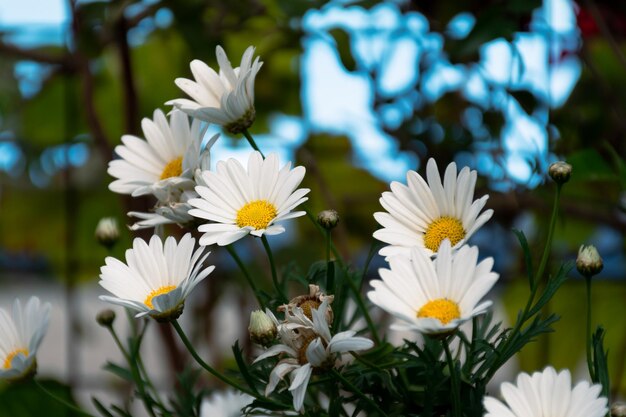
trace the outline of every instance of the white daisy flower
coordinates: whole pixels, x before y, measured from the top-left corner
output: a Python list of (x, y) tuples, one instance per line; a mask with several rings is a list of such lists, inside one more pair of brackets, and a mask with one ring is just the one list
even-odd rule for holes
[(50, 312), (50, 303), (41, 304), (39, 298), (32, 296), (23, 308), (19, 298), (14, 301), (11, 314), (0, 307), (0, 365), (0, 380), (16, 380), (33, 375), (36, 371), (36, 353), (47, 330)]
[[(326, 298), (318, 309), (311, 309), (312, 321), (307, 317), (299, 306), (293, 309), (300, 311), (296, 314), (299, 322), (287, 322), (280, 325), (278, 330), (281, 343), (271, 347), (254, 361), (255, 363), (264, 359), (281, 354), (286, 354), (286, 357), (280, 360), (271, 372), (264, 394), (268, 397), (275, 389), (279, 382), (289, 373), (291, 383), (288, 390), (292, 392), (294, 409), (298, 411), (302, 410), (307, 387), (314, 368), (323, 369), (335, 366), (339, 354), (351, 351), (357, 351), (369, 349), (375, 344), (367, 338), (355, 336), (356, 332), (352, 331), (341, 332), (331, 337), (329, 326), (326, 319), (330, 298)], [(310, 327), (299, 324), (300, 321), (307, 323)]]
[(242, 409), (252, 402), (255, 399), (249, 395), (232, 390), (227, 390), (220, 392), (215, 392), (208, 398), (203, 399), (200, 409), (200, 417), (243, 417), (244, 415)]
[(249, 234), (256, 236), (280, 234), (286, 230), (278, 222), (304, 215), (304, 211), (291, 211), (309, 198), (304, 196), (311, 190), (303, 188), (296, 189), (304, 177), (305, 169), (302, 165), (290, 170), (290, 162), (279, 170), (277, 154), (271, 154), (265, 159), (256, 151), (250, 154), (247, 170), (235, 159), (217, 162), (216, 172), (202, 171), (202, 180), (207, 185), (194, 188), (201, 198), (188, 200), (195, 208), (188, 211), (190, 215), (213, 222), (200, 225), (197, 230), (204, 233), (199, 242), (202, 246), (216, 244), (223, 246), (230, 244)]
[(382, 280), (371, 280), (373, 291), (368, 292), (368, 297), (373, 303), (402, 321), (405, 325), (395, 325), (396, 329), (413, 329), (425, 334), (438, 334), (451, 332), (464, 322), (486, 311), (492, 303), (488, 301), (478, 304), (484, 295), (490, 290), (500, 276), (491, 270), (493, 265), (493, 258), (488, 258), (477, 264), (478, 248), (465, 245), (453, 253), (449, 239), (445, 239), (442, 243), (437, 258), (433, 260), (423, 251), (417, 248), (411, 249), (410, 258), (400, 254), (389, 258), (390, 269), (379, 269)]
[(566, 370), (557, 373), (553, 367), (546, 367), (543, 372), (536, 372), (531, 375), (524, 373), (518, 375), (516, 385), (504, 382), (501, 386), (501, 393), (506, 404), (497, 399), (488, 396), (484, 397), (484, 405), (486, 410), (485, 417), (604, 417), (608, 411), (606, 398), (599, 396), (602, 388), (599, 384), (591, 385), (586, 381), (582, 381), (572, 388), (570, 371)]
[(435, 162), (432, 158), (428, 161), (426, 170), (428, 183), (415, 171), (408, 171), (407, 176), (407, 186), (395, 181), (390, 184), (391, 192), (384, 192), (379, 202), (387, 212), (377, 212), (373, 216), (383, 227), (372, 234), (375, 238), (390, 245), (381, 249), (379, 253), (385, 257), (398, 253), (408, 254), (411, 247), (417, 246), (423, 248), (431, 255), (437, 253), (441, 242), (447, 238), (455, 249), (462, 245), (485, 223), (492, 217), (493, 210), (487, 210), (479, 215), (487, 201), (488, 194), (472, 202), (477, 175), (475, 170), (470, 171), (468, 167), (463, 168), (457, 177), (457, 168), (454, 162), (449, 164), (445, 172), (443, 185)]
[(189, 233), (182, 237), (179, 243), (171, 236), (167, 238), (164, 245), (158, 235), (153, 235), (148, 244), (140, 238), (133, 239), (133, 248), (126, 251), (126, 264), (113, 257), (107, 257), (101, 270), (99, 285), (116, 296), (100, 296), (101, 300), (133, 309), (139, 312), (136, 317), (148, 315), (158, 320), (176, 319), (182, 312), (185, 299), (197, 284), (213, 271), (214, 267), (201, 268), (209, 253), (203, 254), (205, 248), (201, 247), (194, 252), (195, 239)]
[(153, 120), (146, 118), (142, 119), (142, 127), (146, 140), (130, 135), (122, 136), (123, 145), (116, 146), (115, 151), (121, 158), (109, 162), (108, 174), (118, 179), (109, 184), (109, 189), (113, 192), (135, 196), (153, 193), (158, 190), (170, 187), (192, 189), (195, 184), (193, 178), (195, 170), (199, 168), (210, 147), (200, 152), (201, 143), (207, 127), (201, 128), (201, 121), (195, 120), (189, 125), (189, 119), (185, 113), (175, 110), (170, 115), (169, 124), (162, 110), (154, 110)]
[(172, 105), (195, 118), (223, 126), (229, 133), (239, 133), (248, 128), (253, 122), (255, 118), (254, 97), (254, 88), (255, 78), (262, 65), (258, 57), (252, 62), (254, 51), (252, 46), (248, 47), (244, 53), (239, 67), (233, 69), (224, 51), (221, 46), (216, 46), (216, 52), (217, 60), (220, 67), (219, 74), (203, 62), (199, 60), (194, 60), (189, 64), (195, 81), (184, 78), (178, 78), (174, 81), (178, 87), (190, 96), (192, 100), (180, 98), (168, 101), (165, 105)]

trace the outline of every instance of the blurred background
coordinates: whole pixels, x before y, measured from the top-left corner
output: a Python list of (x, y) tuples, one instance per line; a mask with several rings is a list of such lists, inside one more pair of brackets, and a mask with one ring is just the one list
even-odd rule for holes
[[(184, 96), (172, 82), (177, 77), (190, 77), (189, 61), (200, 58), (216, 69), (215, 47), (222, 44), (235, 67), (247, 45), (254, 45), (264, 64), (256, 80), (257, 121), (250, 129), (261, 149), (308, 168), (304, 185), (312, 189), (308, 207), (313, 213), (326, 208), (338, 209), (342, 220), (333, 237), (340, 251), (356, 268), (364, 264), (377, 225), (371, 214), (382, 209), (377, 200), (391, 181), (404, 181), (409, 168), (422, 173), (427, 159), (433, 156), (442, 170), (451, 160), (479, 171), (477, 196), (490, 193), (488, 206), (496, 211), (491, 221), (471, 239), (484, 257), (493, 256), (502, 278), (496, 291), (501, 318), (511, 323), (528, 295), (523, 260), (512, 228), (524, 230), (537, 257), (542, 251), (554, 189), (546, 174), (549, 163), (563, 158), (573, 165), (573, 176), (564, 191), (551, 268), (575, 256), (581, 243), (597, 245), (605, 266), (593, 288), (594, 322), (604, 324), (615, 395), (626, 395), (623, 373), (626, 350), (625, 279), (626, 181), (626, 3), (604, 0), (420, 1), (206, 0), (82, 1), (66, 0), (0, 0), (0, 308), (9, 308), (15, 296), (24, 299), (34, 294), (53, 304), (51, 327), (38, 355), (39, 374), (58, 395), (72, 395), (89, 409), (93, 394), (106, 404), (127, 402), (131, 392), (121, 379), (101, 369), (109, 361), (122, 361), (109, 335), (93, 319), (106, 305), (96, 297), (104, 292), (97, 284), (99, 269), (109, 252), (94, 240), (95, 224), (105, 215), (117, 218), (123, 236), (110, 255), (121, 258), (135, 235), (124, 226), (131, 223), (125, 212), (151, 208), (150, 199), (132, 199), (109, 192), (106, 168), (123, 133), (143, 136), (139, 123), (168, 100)], [(238, 337), (245, 344), (248, 315), (255, 305), (237, 269), (225, 252), (216, 248), (211, 256), (218, 269), (194, 293), (182, 318), (211, 362), (229, 367), (233, 358), (230, 347)], [(574, 272), (549, 308), (562, 316), (553, 333), (523, 351), (513, 369), (537, 370), (549, 363), (584, 377), (584, 281)], [(312, 262), (324, 258), (323, 242), (309, 221), (292, 220), (287, 233), (271, 239), (282, 273), (303, 277)], [(169, 327), (153, 323), (144, 347), (149, 368), (164, 391), (175, 384), (173, 373), (190, 364)], [(0, 416), (73, 415), (47, 402), (31, 387), (0, 387)], [(222, 134), (212, 153), (213, 161), (230, 157), (246, 159), (250, 147), (240, 138)], [(237, 249), (260, 271), (268, 269), (259, 241), (240, 242)], [(370, 268), (370, 279), (385, 262), (377, 257)], [(116, 310), (121, 333), (127, 321), (122, 310)], [(291, 295), (308, 292), (303, 285)], [(207, 137), (220, 130), (211, 125)]]

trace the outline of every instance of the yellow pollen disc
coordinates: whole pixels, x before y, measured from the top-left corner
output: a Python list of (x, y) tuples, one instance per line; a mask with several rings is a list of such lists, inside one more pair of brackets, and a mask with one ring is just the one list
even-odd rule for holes
[(237, 226), (242, 227), (251, 226), (256, 230), (265, 229), (268, 225), (277, 215), (277, 211), (273, 204), (265, 200), (257, 200), (245, 204), (242, 208), (237, 211), (236, 222)]
[(311, 311), (320, 307), (321, 303), (316, 299), (314, 300), (306, 300), (302, 302), (299, 306), (303, 311), (304, 315), (310, 319), (311, 320), (313, 320)]
[(309, 362), (306, 356), (306, 351), (311, 342), (316, 338), (312, 336), (308, 336), (302, 344), (302, 345), (298, 351), (298, 361), (300, 365), (304, 365)]
[(14, 357), (18, 355), (20, 353), (24, 354), (24, 356), (28, 356), (29, 352), (27, 349), (23, 348), (21, 349), (17, 349), (9, 354), (6, 358), (4, 362), (3, 367), (5, 369), (10, 369), (11, 367), (11, 363)]
[(445, 325), (454, 319), (460, 318), (460, 310), (458, 304), (447, 299), (443, 298), (430, 301), (423, 306), (417, 313), (417, 318), (436, 318), (444, 325)]
[(448, 216), (444, 216), (437, 219), (430, 224), (424, 234), (424, 246), (434, 252), (437, 252), (442, 241), (447, 238), (451, 241), (451, 247), (455, 245), (465, 237), (466, 233), (460, 220), (456, 218)]
[(179, 157), (174, 159), (167, 164), (161, 173), (160, 180), (163, 180), (168, 178), (180, 176), (182, 173), (182, 164), (183, 158)]
[(164, 286), (152, 291), (146, 298), (144, 302), (144, 304), (150, 308), (151, 309), (155, 308), (154, 307), (152, 303), (153, 298), (158, 296), (164, 294), (168, 293), (173, 290), (176, 289), (176, 286), (170, 285), (166, 286)]

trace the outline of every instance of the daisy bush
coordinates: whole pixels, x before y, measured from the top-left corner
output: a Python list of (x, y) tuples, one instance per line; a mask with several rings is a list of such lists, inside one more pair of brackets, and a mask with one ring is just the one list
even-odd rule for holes
[[(150, 198), (151, 209), (127, 213), (138, 221), (129, 225), (131, 231), (142, 230), (122, 257), (107, 256), (100, 270), (101, 300), (116, 309), (101, 312), (96, 320), (110, 332), (126, 361), (106, 368), (134, 385), (133, 401), (140, 401), (149, 416), (302, 416), (599, 417), (607, 414), (609, 381), (601, 327), (592, 334), (590, 313), (586, 321), (588, 377), (573, 383), (571, 371), (549, 368), (519, 375), (515, 381), (494, 385), (494, 375), (528, 344), (551, 330), (559, 317), (546, 306), (574, 268), (574, 262), (565, 263), (556, 271), (549, 270), (547, 260), (558, 215), (560, 193), (572, 172), (565, 162), (551, 168), (555, 200), (544, 247), (530, 249), (523, 231), (514, 231), (523, 250), (528, 280), (528, 299), (510, 327), (493, 318), (503, 274), (495, 270), (495, 260), (481, 253), (482, 247), (471, 242), (472, 236), (496, 214), (487, 206), (489, 196), (477, 190), (478, 172), (451, 162), (440, 175), (442, 163), (428, 158), (424, 173), (410, 170), (404, 182), (392, 182), (379, 198), (381, 209), (371, 217), (381, 227), (372, 231), (372, 248), (365, 260), (344, 259), (333, 242), (343, 214), (332, 209), (311, 213), (305, 168), (274, 153), (265, 154), (248, 130), (255, 118), (254, 85), (262, 64), (253, 47), (247, 48), (235, 69), (220, 46), (216, 51), (219, 70), (196, 59), (189, 64), (194, 80), (178, 77), (174, 83), (190, 97), (168, 100), (166, 110), (158, 109), (142, 122), (143, 138), (124, 134), (109, 165), (110, 191), (135, 198)], [(193, 312), (194, 293), (201, 293), (215, 302), (212, 290), (234, 266), (242, 279), (234, 285), (247, 302), (238, 307), (249, 318), (247, 338), (232, 339), (227, 365), (214, 363), (193, 337), (210, 319)], [(8, 380), (31, 378), (36, 374), (36, 354), (48, 324), (50, 306), (33, 297), (24, 307), (16, 300), (11, 314), (0, 308), (0, 378)], [(155, 385), (142, 360), (142, 344), (147, 327), (155, 320), (180, 349), (187, 368), (176, 376), (180, 386), (175, 395)], [(309, 266), (279, 265), (272, 251), (275, 235), (292, 236), (300, 230), (307, 230), (311, 253), (326, 254)], [(243, 134), (251, 147), (244, 159), (229, 156), (217, 161), (210, 153), (219, 136), (205, 137), (211, 122), (231, 134)], [(602, 260), (594, 247), (581, 247), (576, 267), (584, 275), (590, 295), (592, 277), (602, 269)], [(95, 234), (105, 247), (112, 248), (120, 233), (114, 221), (105, 220)], [(130, 416), (122, 404), (106, 405), (94, 398), (95, 407), (103, 416)], [(115, 318), (123, 310), (131, 323), (130, 333), (120, 337)], [(251, 253), (262, 254), (264, 265), (249, 262)], [(369, 266), (376, 253), (380, 254), (378, 271)], [(296, 222), (310, 222), (309, 229), (299, 229)]]

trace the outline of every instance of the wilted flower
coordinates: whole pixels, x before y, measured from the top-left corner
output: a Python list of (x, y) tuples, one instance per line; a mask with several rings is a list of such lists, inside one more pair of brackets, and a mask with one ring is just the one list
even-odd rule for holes
[(339, 354), (349, 352), (369, 349), (373, 346), (373, 342), (367, 338), (355, 336), (356, 332), (352, 331), (341, 332), (331, 337), (329, 326), (326, 317), (330, 299), (326, 297), (318, 309), (311, 309), (312, 321), (311, 319), (312, 328), (292, 322), (286, 322), (279, 326), (279, 335), (281, 343), (273, 346), (255, 360), (257, 362), (267, 358), (281, 354), (286, 354), (272, 370), (264, 395), (269, 396), (284, 377), (289, 374), (291, 382), (289, 388), (292, 393), (294, 410), (298, 411), (302, 409), (307, 388), (313, 369), (322, 370), (335, 367)]
[(99, 243), (109, 249), (115, 245), (119, 238), (119, 231), (116, 219), (111, 217), (106, 217), (101, 219), (100, 219), (96, 227), (95, 236)]
[[(158, 109), (154, 111), (153, 120), (146, 118), (142, 119), (142, 127), (146, 140), (130, 135), (124, 135), (122, 139), (123, 145), (116, 146), (115, 151), (121, 158), (111, 161), (107, 172), (118, 179), (109, 184), (109, 189), (114, 192), (136, 196), (153, 193), (158, 190), (170, 187), (175, 187), (183, 189), (192, 189), (195, 185), (193, 178), (196, 169), (201, 167), (202, 160), (207, 157), (199, 150), (207, 127), (201, 128), (201, 121), (195, 120), (189, 125), (189, 119), (185, 113), (175, 110), (171, 113), (169, 123), (162, 111)], [(204, 152), (210, 151), (206, 148)]]
[(312, 322), (313, 318), (311, 310), (318, 309), (325, 300), (328, 300), (328, 306), (325, 310), (327, 324), (331, 325), (333, 321), (333, 313), (330, 304), (334, 299), (334, 295), (327, 295), (320, 291), (320, 287), (313, 284), (309, 284), (309, 294), (297, 296), (290, 300), (289, 303), (278, 307), (278, 311), (285, 312), (285, 318), (287, 322), (292, 322), (311, 327), (313, 326)]
[(339, 216), (336, 210), (329, 209), (331, 210), (324, 210), (319, 213), (317, 217), (318, 224), (320, 224), (324, 229), (328, 230), (332, 229), (336, 227), (339, 221)]
[(252, 342), (265, 346), (266, 346), (276, 339), (278, 328), (278, 323), (276, 319), (270, 311), (264, 312), (260, 310), (256, 310), (251, 313), (250, 322), (248, 329)]
[(559, 184), (563, 184), (567, 182), (570, 178), (572, 171), (572, 166), (564, 161), (553, 162), (549, 167), (548, 172), (550, 176), (553, 180)]
[(23, 308), (19, 298), (14, 301), (11, 315), (0, 307), (0, 365), (0, 379), (10, 380), (14, 381), (34, 375), (37, 367), (36, 358), (36, 353), (47, 330), (49, 321), (50, 303), (41, 304), (39, 298), (32, 296)]
[(578, 271), (584, 276), (589, 277), (596, 275), (603, 269), (603, 261), (594, 245), (590, 245), (586, 246), (585, 245), (581, 245), (578, 252), (578, 256), (576, 262), (576, 266)]
[(570, 372), (566, 369), (558, 373), (553, 367), (548, 367), (542, 372), (536, 372), (531, 375), (524, 373), (518, 375), (516, 385), (504, 382), (501, 386), (501, 393), (506, 403), (489, 396), (484, 397), (484, 404), (486, 411), (484, 417), (604, 417), (608, 411), (606, 398), (599, 396), (602, 388), (599, 384), (591, 385), (586, 381), (581, 381), (572, 389)]
[(488, 198), (488, 194), (472, 202), (477, 176), (476, 171), (471, 171), (465, 166), (457, 176), (457, 168), (455, 163), (450, 163), (446, 169), (443, 184), (440, 177), (435, 160), (431, 158), (427, 164), (426, 171), (428, 183), (415, 171), (408, 171), (407, 176), (407, 186), (395, 181), (390, 184), (391, 192), (384, 192), (379, 202), (387, 212), (376, 212), (373, 217), (384, 227), (374, 232), (375, 238), (390, 245), (379, 250), (380, 255), (387, 256), (399, 253), (407, 255), (412, 247), (423, 248), (430, 256), (437, 253), (444, 238), (450, 240), (453, 248), (457, 249), (469, 239), (471, 235), (491, 218), (493, 210), (489, 209), (480, 214)]
[(200, 60), (192, 60), (190, 67), (195, 81), (184, 78), (178, 78), (174, 81), (178, 87), (190, 96), (192, 100), (182, 98), (168, 101), (166, 105), (172, 105), (197, 119), (221, 125), (230, 133), (239, 133), (248, 128), (255, 120), (254, 91), (255, 78), (262, 65), (258, 57), (252, 62), (254, 51), (252, 46), (248, 47), (244, 53), (239, 67), (233, 69), (224, 51), (221, 46), (216, 46), (216, 52), (217, 60), (220, 67), (219, 74)]
[(133, 240), (133, 248), (126, 251), (126, 264), (113, 257), (107, 257), (105, 266), (101, 267), (100, 285), (116, 296), (100, 296), (101, 300), (126, 307), (139, 312), (136, 317), (148, 315), (156, 319), (165, 321), (176, 318), (182, 314), (185, 299), (197, 284), (213, 271), (214, 265), (201, 270), (203, 263), (210, 253), (203, 254), (205, 248), (201, 247), (194, 252), (195, 239), (188, 233), (182, 237), (179, 243), (172, 237), (168, 237), (164, 245), (158, 235), (153, 235), (148, 245), (143, 239), (137, 238)]
[(305, 196), (310, 190), (305, 188), (296, 189), (305, 175), (305, 168), (301, 166), (291, 169), (289, 163), (279, 170), (277, 154), (270, 154), (264, 160), (260, 153), (255, 151), (249, 155), (247, 170), (235, 159), (217, 162), (216, 171), (202, 171), (201, 176), (205, 186), (199, 185), (196, 190), (200, 197), (188, 201), (194, 208), (188, 212), (193, 216), (211, 221), (198, 227), (198, 231), (205, 232), (200, 239), (200, 245), (216, 244), (223, 246), (231, 244), (249, 234), (259, 237), (263, 235), (275, 235), (285, 232), (284, 227), (279, 222), (304, 215), (305, 211), (291, 211), (296, 207), (307, 200)]
[(367, 293), (371, 301), (404, 323), (396, 328), (416, 330), (421, 333), (432, 335), (450, 333), (464, 322), (478, 315), (483, 314), (492, 303), (488, 300), (478, 304), (484, 295), (493, 287), (500, 275), (492, 271), (493, 258), (488, 258), (478, 263), (478, 248), (464, 245), (456, 252), (452, 251), (450, 241), (447, 239), (442, 242), (437, 259), (433, 260), (423, 251), (413, 247), (410, 257), (399, 255), (393, 256), (389, 259), (390, 269), (379, 269), (382, 280), (374, 280), (370, 282), (374, 290)]

